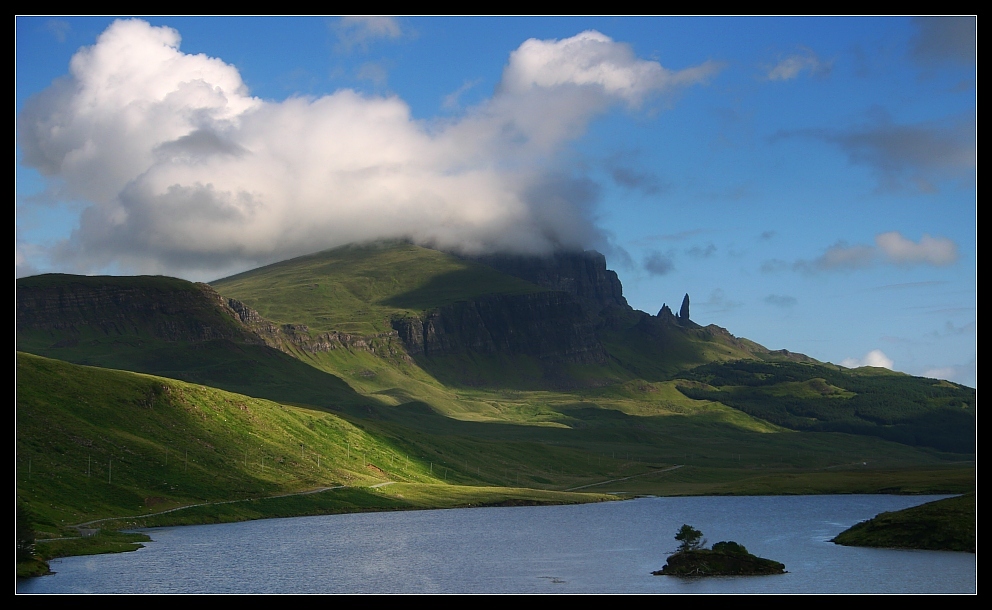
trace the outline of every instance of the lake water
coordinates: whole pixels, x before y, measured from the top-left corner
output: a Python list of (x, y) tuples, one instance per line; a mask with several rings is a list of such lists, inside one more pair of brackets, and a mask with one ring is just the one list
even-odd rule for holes
[[(18, 587), (19, 592), (37, 593), (976, 593), (976, 555), (964, 553), (856, 548), (835, 545), (828, 540), (851, 525), (882, 512), (917, 505), (943, 496), (838, 495), (808, 496), (648, 498), (592, 505), (461, 509), (336, 515), (146, 530), (154, 541), (134, 553), (68, 558), (51, 563), (56, 575), (33, 579)], [(650, 575), (678, 545), (673, 536), (684, 522), (702, 531), (710, 543), (731, 539), (745, 545), (750, 552), (785, 563), (788, 574), (756, 577), (718, 577), (692, 580)]]

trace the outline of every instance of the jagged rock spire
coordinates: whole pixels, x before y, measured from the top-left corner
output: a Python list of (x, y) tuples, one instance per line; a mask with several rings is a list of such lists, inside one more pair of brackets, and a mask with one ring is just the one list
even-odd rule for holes
[(678, 315), (679, 321), (684, 323), (689, 321), (689, 296), (686, 292)]

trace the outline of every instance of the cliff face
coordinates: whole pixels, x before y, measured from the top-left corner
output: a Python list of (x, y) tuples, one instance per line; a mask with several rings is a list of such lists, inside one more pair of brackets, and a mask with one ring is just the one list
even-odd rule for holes
[(263, 343), (262, 339), (244, 327), (238, 317), (221, 296), (208, 286), (164, 277), (90, 277), (52, 274), (17, 281), (16, 312), (17, 332), (46, 331), (69, 342), (78, 334), (126, 335), (151, 337), (171, 341), (186, 341), (195, 342), (226, 339), (255, 344)]
[(546, 257), (497, 254), (477, 257), (473, 259), (499, 271), (528, 281), (553, 291), (565, 292), (575, 297), (589, 315), (595, 315), (608, 306), (630, 307), (622, 294), (622, 286), (616, 272), (607, 269), (605, 256), (595, 251), (579, 252), (558, 252)]
[(597, 252), (561, 252), (544, 257), (498, 254), (471, 258), (496, 270), (546, 288), (546, 292), (517, 295), (500, 294), (483, 296), (434, 309), (419, 316), (395, 319), (392, 324), (410, 355), (433, 357), (467, 353), (533, 356), (551, 364), (602, 364), (608, 362), (608, 354), (598, 339), (595, 326), (602, 323), (598, 314), (609, 308), (629, 309), (616, 273), (607, 269), (605, 257)]
[(426, 313), (423, 317), (401, 318), (392, 322), (411, 355), (440, 356), (471, 352), (483, 354), (528, 355), (553, 363), (605, 363), (607, 355), (578, 302), (570, 294), (562, 292), (543, 292), (521, 295), (493, 295), (469, 301), (455, 303)]
[(311, 353), (327, 352), (338, 349), (346, 349), (392, 355), (398, 355), (393, 343), (399, 336), (395, 330), (388, 332), (371, 335), (365, 335), (337, 332), (313, 333), (306, 324), (287, 324), (277, 325), (264, 318), (255, 310), (236, 299), (227, 299), (227, 304), (245, 326), (260, 337), (267, 345), (288, 353), (294, 348), (301, 351)]

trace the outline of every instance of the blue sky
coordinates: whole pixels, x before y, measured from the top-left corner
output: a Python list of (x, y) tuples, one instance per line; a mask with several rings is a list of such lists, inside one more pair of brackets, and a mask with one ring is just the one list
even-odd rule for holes
[(783, 348), (847, 366), (870, 364), (977, 385), (976, 22), (974, 18), (139, 18), (16, 18), (15, 276), (43, 273), (160, 273), (201, 281), (360, 239), (407, 237), (428, 245), (469, 252), (504, 250), (540, 253), (555, 247), (592, 247), (605, 253), (633, 306), (653, 313), (690, 293), (692, 319), (719, 325), (773, 349)]

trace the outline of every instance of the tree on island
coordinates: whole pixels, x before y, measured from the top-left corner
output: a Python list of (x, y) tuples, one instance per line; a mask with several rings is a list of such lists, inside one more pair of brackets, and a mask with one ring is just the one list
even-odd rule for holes
[(677, 552), (685, 552), (699, 549), (706, 543), (702, 538), (702, 532), (687, 524), (683, 524), (676, 534), (675, 539), (681, 543)]
[(712, 549), (704, 549), (705, 542), (702, 538), (702, 532), (685, 523), (674, 536), (680, 543), (678, 550), (668, 557), (666, 565), (660, 570), (651, 573), (655, 575), (666, 575), (688, 577), (727, 575), (735, 576), (781, 574), (785, 572), (784, 564), (750, 554), (744, 546), (732, 541), (722, 541), (714, 544)]

